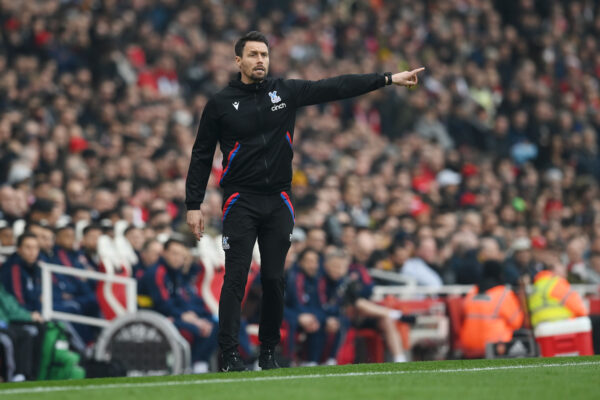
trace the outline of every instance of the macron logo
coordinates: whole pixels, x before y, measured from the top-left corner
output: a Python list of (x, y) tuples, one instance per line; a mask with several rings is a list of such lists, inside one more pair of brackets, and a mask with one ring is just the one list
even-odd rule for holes
[(232, 104), (236, 110), (238, 110), (239, 104), (239, 102), (233, 102)]

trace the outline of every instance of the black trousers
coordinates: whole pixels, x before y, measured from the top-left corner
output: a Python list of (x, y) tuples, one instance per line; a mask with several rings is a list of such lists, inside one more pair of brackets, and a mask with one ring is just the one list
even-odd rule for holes
[(239, 336), (241, 303), (244, 296), (253, 249), (257, 239), (261, 257), (261, 280), (263, 291), (259, 332), (259, 339), (263, 347), (274, 347), (280, 342), (280, 328), (283, 316), (285, 282), (284, 275), (284, 262), (289, 249), (294, 222), (294, 211), (289, 192), (267, 195), (236, 193), (225, 193), (223, 208), (223, 246), (225, 253), (225, 273), (219, 307), (219, 327), (218, 342), (222, 351), (236, 350), (239, 343)]

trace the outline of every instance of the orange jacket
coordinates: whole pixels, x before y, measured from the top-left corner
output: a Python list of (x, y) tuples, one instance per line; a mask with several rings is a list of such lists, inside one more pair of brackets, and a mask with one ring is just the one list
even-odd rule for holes
[(484, 294), (479, 294), (477, 288), (466, 296), (463, 307), (465, 318), (460, 333), (460, 343), (466, 354), (473, 356), (484, 356), (487, 343), (504, 342), (511, 341), (514, 330), (520, 328), (523, 322), (524, 315), (517, 297), (507, 286), (500, 285), (489, 289)]

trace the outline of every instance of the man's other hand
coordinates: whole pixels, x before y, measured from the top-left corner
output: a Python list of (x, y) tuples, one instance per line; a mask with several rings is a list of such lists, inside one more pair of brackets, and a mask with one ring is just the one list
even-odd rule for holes
[(186, 221), (188, 226), (197, 239), (200, 240), (204, 232), (204, 218), (201, 210), (187, 210)]

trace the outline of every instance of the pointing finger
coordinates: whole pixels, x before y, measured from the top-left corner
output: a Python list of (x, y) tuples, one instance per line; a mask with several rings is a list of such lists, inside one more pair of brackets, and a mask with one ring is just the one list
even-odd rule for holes
[(425, 70), (425, 67), (421, 67), (416, 69), (415, 69), (411, 71), (412, 74), (416, 74)]

